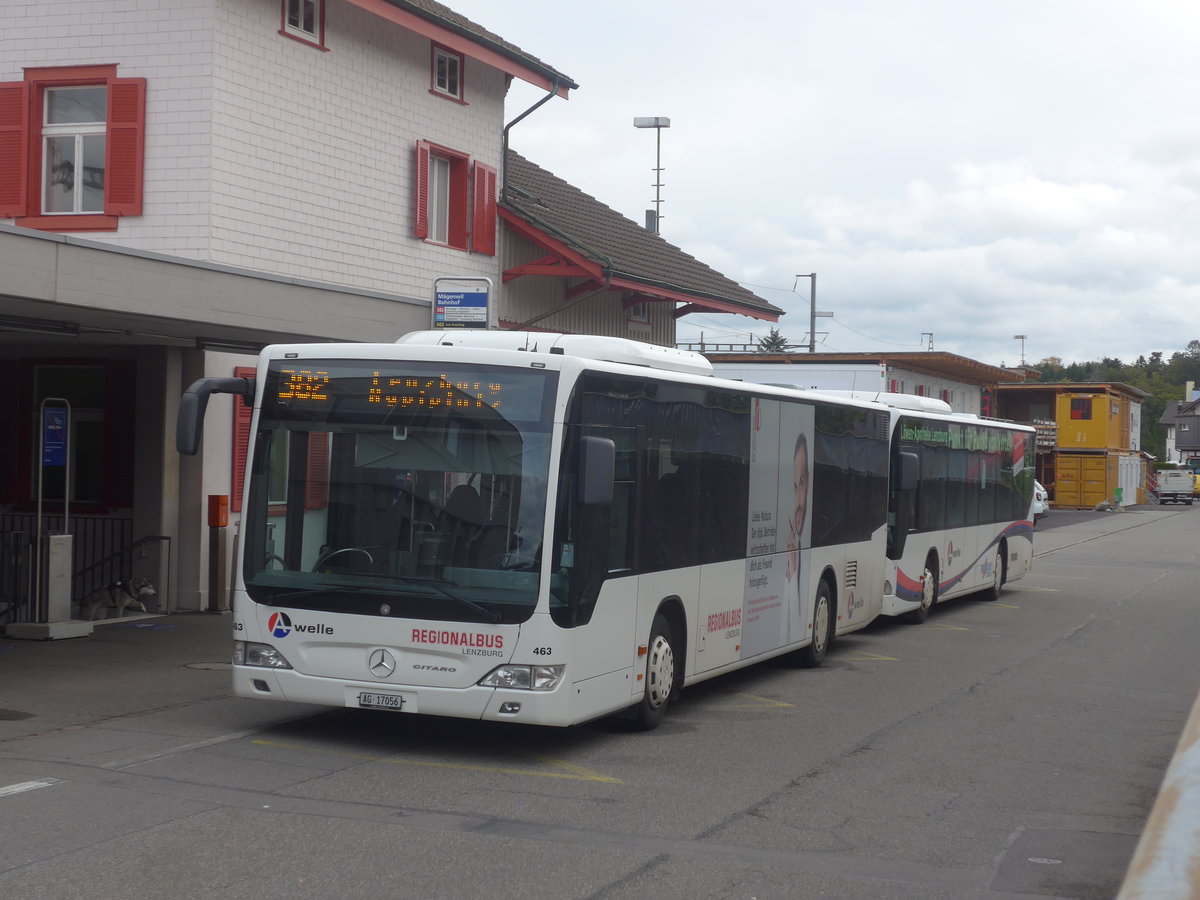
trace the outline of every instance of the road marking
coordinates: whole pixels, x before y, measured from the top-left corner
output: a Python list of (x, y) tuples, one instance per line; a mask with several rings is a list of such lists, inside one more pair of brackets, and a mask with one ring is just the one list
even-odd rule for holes
[(943, 623), (932, 623), (933, 628), (955, 631), (969, 631), (969, 628), (961, 626), (956, 626)]
[(870, 653), (863, 651), (852, 651), (852, 652), (839, 654), (839, 656), (847, 657), (862, 661), (899, 661), (899, 658)]
[(731, 691), (726, 691), (728, 695), (750, 698), (757, 702), (739, 705), (726, 708), (741, 709), (782, 708), (794, 708), (793, 704), (760, 696), (745, 692)]
[(603, 775), (588, 769), (548, 757), (533, 755), (533, 759), (564, 769), (562, 772), (542, 772), (526, 769), (392, 758), (327, 750), (289, 743), (255, 739), (252, 744), (283, 749), (298, 750), (319, 754), (397, 765), (492, 773), (618, 784), (624, 784), (620, 779)]
[(1022, 585), (1018, 590), (1032, 592), (1050, 592), (1055, 593), (1060, 592), (1061, 589), (1050, 588), (1046, 587), (1029, 587)]
[(126, 768), (152, 761), (235, 740), (257, 733), (260, 729), (255, 729), (229, 733), (207, 739), (122, 759), (103, 764), (100, 768), (115, 770)]
[(532, 757), (551, 766), (555, 766), (576, 774), (585, 780), (609, 783), (623, 783), (618, 779), (601, 775), (594, 771), (578, 765), (554, 758), (536, 754)]
[(1017, 605), (994, 602), (990, 605), (993, 607), (1005, 608), (1010, 609), (1021, 609)]
[(1186, 514), (1182, 510), (1165, 516), (1156, 516), (1148, 520), (1137, 522), (1131, 525), (1116, 528), (1112, 531), (1092, 536), (1070, 543), (1048, 549), (1044, 551), (1034, 553), (1035, 559), (1066, 549), (1073, 548), (1092, 541), (1097, 540), (1125, 531), (1155, 523), (1164, 519)]
[(57, 784), (63, 781), (59, 779), (48, 778), (40, 780), (30, 781), (0, 787), (0, 796), (8, 796)]

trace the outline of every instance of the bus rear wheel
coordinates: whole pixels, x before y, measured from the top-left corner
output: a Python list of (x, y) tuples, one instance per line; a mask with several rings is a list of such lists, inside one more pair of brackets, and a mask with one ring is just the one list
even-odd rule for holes
[(810, 644), (796, 652), (796, 660), (801, 668), (815, 668), (821, 666), (826, 655), (834, 633), (834, 615), (832, 607), (832, 593), (827, 581), (821, 579), (814, 601), (812, 639)]
[(660, 612), (654, 618), (647, 647), (647, 656), (644, 677), (645, 685), (643, 697), (635, 712), (635, 725), (640, 730), (647, 731), (656, 728), (664, 718), (675, 681), (675, 661), (670, 624)]

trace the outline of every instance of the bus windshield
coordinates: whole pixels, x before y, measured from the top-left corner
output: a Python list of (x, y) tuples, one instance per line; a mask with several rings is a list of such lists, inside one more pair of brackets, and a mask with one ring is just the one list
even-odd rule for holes
[(245, 587), (251, 600), (268, 605), (372, 615), (467, 622), (521, 622), (532, 614), (539, 592), (555, 373), (540, 370), (390, 361), (275, 359), (268, 366), (248, 477), (250, 483), (243, 527)]

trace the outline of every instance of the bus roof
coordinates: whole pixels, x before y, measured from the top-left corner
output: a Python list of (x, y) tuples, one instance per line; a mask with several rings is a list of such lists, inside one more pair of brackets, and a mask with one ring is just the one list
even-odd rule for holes
[(647, 367), (657, 369), (712, 377), (714, 373), (711, 363), (702, 354), (616, 337), (556, 333), (461, 329), (453, 331), (425, 331), (411, 332), (398, 339), (395, 343), (416, 346), (446, 346), (548, 353)]
[(871, 391), (841, 390), (811, 390), (806, 393), (846, 399), (855, 399), (879, 403), (895, 408), (927, 413), (950, 414), (953, 408), (947, 403), (937, 398), (907, 394)]

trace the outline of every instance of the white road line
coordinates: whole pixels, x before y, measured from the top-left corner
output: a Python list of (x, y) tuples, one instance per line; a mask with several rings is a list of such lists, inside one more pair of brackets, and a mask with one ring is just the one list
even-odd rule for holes
[(47, 778), (42, 780), (30, 781), (0, 787), (0, 797), (16, 794), (61, 783), (60, 779)]
[(228, 733), (215, 737), (169, 748), (164, 750), (152, 752), (109, 762), (99, 767), (105, 769), (117, 770), (215, 745), (226, 742), (240, 739), (258, 733), (262, 729), (256, 729)]

